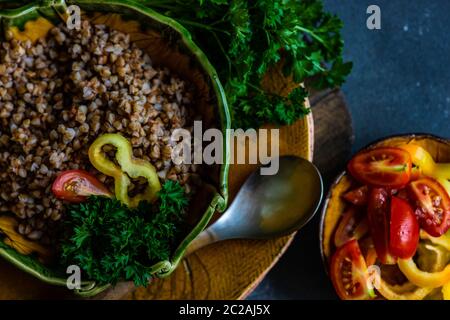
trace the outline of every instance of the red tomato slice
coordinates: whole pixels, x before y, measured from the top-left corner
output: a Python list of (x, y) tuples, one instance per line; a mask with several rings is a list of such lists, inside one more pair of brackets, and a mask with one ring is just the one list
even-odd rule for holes
[(336, 247), (340, 247), (350, 240), (355, 239), (359, 240), (361, 238), (368, 232), (368, 225), (367, 220), (365, 216), (360, 209), (352, 206), (344, 213), (338, 226), (335, 232), (334, 238), (334, 242)]
[(344, 194), (343, 198), (347, 201), (357, 206), (363, 206), (367, 204), (368, 198), (369, 189), (368, 186), (363, 186), (349, 191)]
[(409, 203), (411, 202), (408, 192), (406, 189), (400, 189), (402, 190), (398, 190), (398, 191), (395, 195), (395, 196), (408, 202)]
[(52, 185), (52, 191), (55, 196), (60, 199), (75, 203), (84, 202), (88, 196), (94, 195), (110, 197), (112, 196), (111, 192), (94, 176), (87, 172), (82, 170), (68, 170), (70, 171), (65, 171), (59, 174)]
[(348, 165), (348, 170), (353, 177), (361, 183), (376, 187), (395, 188), (403, 188), (410, 180), (412, 162), (409, 153), (399, 148), (385, 147), (363, 151), (354, 156)]
[(391, 254), (389, 248), (389, 223), (390, 219), (389, 194), (386, 189), (380, 188), (375, 188), (370, 191), (368, 206), (368, 217), (370, 233), (375, 246), (376, 252), (379, 259), (383, 264), (396, 264), (396, 259)]
[(423, 177), (422, 170), (420, 168), (416, 167), (412, 167), (411, 172), (411, 176), (410, 180), (412, 181), (417, 180)]
[(344, 300), (361, 300), (368, 299), (371, 295), (371, 291), (368, 286), (368, 276), (367, 267), (364, 258), (361, 253), (357, 240), (354, 239), (348, 242), (337, 250), (334, 254), (331, 260), (330, 269), (331, 279), (335, 289), (339, 297)]
[(406, 259), (413, 257), (417, 249), (419, 241), (419, 224), (412, 208), (409, 203), (402, 199), (396, 197), (392, 197), (391, 202), (390, 239), (390, 252), (399, 258)]
[(418, 217), (420, 225), (426, 232), (435, 237), (439, 237), (447, 232), (450, 228), (450, 198), (444, 187), (436, 180), (427, 177), (411, 182), (408, 188), (412, 199), (414, 199), (416, 207), (416, 214)]

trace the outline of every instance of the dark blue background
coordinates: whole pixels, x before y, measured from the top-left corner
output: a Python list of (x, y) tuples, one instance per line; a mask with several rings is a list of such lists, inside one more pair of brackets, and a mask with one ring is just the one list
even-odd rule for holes
[[(356, 138), (353, 150), (355, 151), (373, 141), (387, 135), (416, 132), (427, 132), (450, 138), (449, 123), (450, 99), (450, 0), (387, 0), (377, 1), (355, 0), (325, 0), (326, 9), (337, 14), (344, 22), (343, 36), (345, 41), (345, 58), (354, 62), (354, 69), (343, 88), (352, 115)], [(251, 295), (249, 299), (336, 299), (333, 289), (325, 274), (320, 260), (318, 236), (318, 215), (296, 237), (295, 241), (280, 261)], [(366, 26), (367, 8), (371, 3), (381, 7), (382, 21), (381, 30), (368, 30)]]

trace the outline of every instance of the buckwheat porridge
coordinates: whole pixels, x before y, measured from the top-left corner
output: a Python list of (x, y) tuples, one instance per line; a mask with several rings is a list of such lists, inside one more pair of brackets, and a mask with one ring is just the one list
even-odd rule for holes
[(192, 130), (190, 108), (192, 93), (190, 86), (168, 70), (154, 67), (149, 56), (130, 42), (129, 36), (101, 25), (94, 25), (84, 20), (80, 30), (69, 30), (62, 25), (52, 29), (46, 38), (35, 43), (12, 40), (1, 44), (0, 59), (0, 212), (13, 212), (20, 221), (17, 231), (31, 239), (46, 243), (51, 243), (51, 231), (59, 220), (65, 216), (62, 202), (54, 197), (51, 191), (51, 185), (58, 172), (70, 169), (84, 169), (95, 173), (102, 182), (111, 185), (112, 180), (94, 170), (90, 165), (87, 154), (89, 146), (96, 137), (104, 133), (121, 133), (131, 142), (135, 156), (151, 162), (155, 167), (161, 180), (167, 179), (176, 180), (190, 193), (198, 182), (196, 165), (173, 165), (171, 158), (173, 143), (169, 138), (174, 129), (185, 128)]

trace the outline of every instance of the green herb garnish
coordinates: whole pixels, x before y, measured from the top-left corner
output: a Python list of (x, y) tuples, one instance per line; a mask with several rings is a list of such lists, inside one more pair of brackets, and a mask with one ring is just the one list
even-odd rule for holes
[(136, 286), (146, 286), (151, 278), (149, 267), (155, 262), (169, 259), (172, 245), (177, 235), (178, 227), (182, 221), (188, 200), (183, 188), (177, 182), (167, 181), (159, 193), (159, 199), (154, 206), (142, 201), (136, 209), (128, 208), (115, 199), (95, 196), (89, 198), (87, 202), (68, 207), (67, 225), (72, 234), (62, 243), (62, 259), (65, 264), (74, 264), (79, 266), (87, 275), (91, 279), (103, 284), (109, 283), (114, 284), (121, 280), (133, 280)]
[(261, 86), (261, 81), (265, 73), (283, 60), (283, 72), (285, 76), (291, 76), (296, 83), (300, 84), (308, 79), (308, 85), (314, 88), (321, 89), (341, 85), (351, 70), (352, 64), (343, 62), (342, 56), (343, 44), (340, 33), (342, 26), (341, 20), (335, 16), (324, 12), (321, 0), (158, 0), (145, 2), (148, 6), (173, 18), (189, 29), (194, 39), (204, 51), (218, 72), (226, 91), (229, 103), (232, 108), (233, 123), (235, 127), (259, 127), (264, 123), (290, 124), (310, 111), (304, 107), (304, 100), (308, 95), (307, 90), (301, 87), (297, 88), (286, 98), (264, 90)]

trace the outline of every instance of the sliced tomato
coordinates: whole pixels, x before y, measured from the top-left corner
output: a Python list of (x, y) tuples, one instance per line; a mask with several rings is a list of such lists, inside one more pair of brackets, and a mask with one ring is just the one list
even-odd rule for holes
[(389, 226), (390, 218), (389, 195), (388, 191), (383, 188), (375, 188), (370, 191), (368, 206), (368, 217), (370, 233), (375, 246), (376, 253), (380, 261), (384, 264), (395, 264), (397, 259), (390, 253), (389, 244)]
[(359, 153), (352, 158), (348, 165), (348, 170), (353, 177), (361, 183), (376, 187), (395, 188), (402, 188), (410, 181), (411, 169), (412, 164), (410, 154), (406, 151), (398, 148), (388, 147), (383, 147), (364, 151)]
[(337, 248), (343, 245), (347, 242), (352, 239), (359, 239), (363, 237), (368, 231), (368, 225), (367, 220), (364, 214), (361, 209), (356, 207), (352, 206), (344, 213), (338, 226), (335, 232), (334, 239), (334, 243)]
[(408, 202), (410, 202), (411, 201), (407, 189), (400, 189), (402, 190), (398, 190), (396, 194), (395, 192), (395, 196)]
[(369, 189), (366, 185), (349, 191), (344, 194), (343, 198), (354, 205), (359, 206), (363, 206), (367, 204), (368, 198)]
[(418, 217), (420, 225), (428, 234), (435, 237), (439, 237), (447, 232), (450, 228), (450, 198), (445, 188), (436, 180), (427, 177), (411, 182), (408, 188), (411, 198), (415, 201), (416, 209), (415, 213)]
[(412, 208), (408, 202), (397, 197), (392, 197), (391, 200), (390, 225), (390, 252), (399, 258), (408, 259), (415, 255), (419, 241), (419, 224)]
[(422, 170), (418, 167), (413, 166), (411, 170), (411, 176), (410, 180), (413, 181), (420, 179), (423, 175)]
[(359, 247), (357, 240), (354, 239), (348, 242), (343, 246), (337, 249), (331, 260), (330, 271), (332, 282), (339, 297), (344, 300), (360, 300), (369, 299), (373, 294), (368, 286), (368, 274), (366, 264)]
[(77, 203), (85, 201), (89, 196), (94, 195), (110, 197), (112, 196), (111, 192), (94, 176), (83, 170), (68, 170), (70, 171), (65, 171), (59, 174), (52, 185), (52, 193), (59, 199), (65, 200), (70, 202)]

